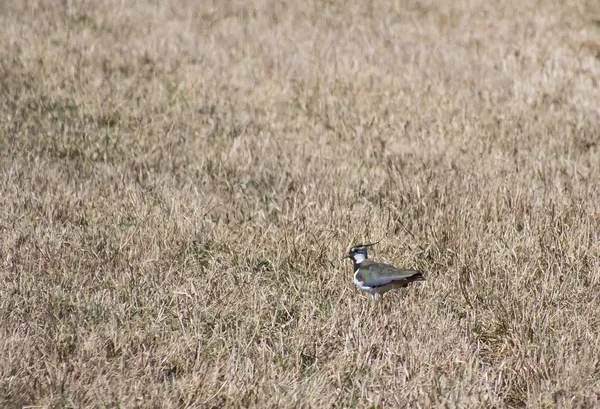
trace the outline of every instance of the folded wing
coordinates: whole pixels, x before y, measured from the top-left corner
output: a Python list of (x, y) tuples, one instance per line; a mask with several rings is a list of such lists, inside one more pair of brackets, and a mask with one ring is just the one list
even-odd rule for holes
[(422, 273), (417, 270), (410, 270), (398, 269), (389, 264), (377, 263), (370, 260), (365, 260), (360, 266), (360, 277), (356, 277), (366, 286), (374, 288), (387, 285), (391, 283), (396, 283), (400, 285), (414, 281), (420, 281), (424, 280)]

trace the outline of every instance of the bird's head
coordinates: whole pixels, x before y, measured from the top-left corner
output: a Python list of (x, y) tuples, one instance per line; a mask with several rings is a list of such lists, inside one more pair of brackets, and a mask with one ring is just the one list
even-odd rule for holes
[(351, 247), (348, 253), (344, 258), (348, 258), (353, 260), (355, 264), (359, 264), (366, 259), (368, 259), (368, 247), (375, 245), (380, 242), (375, 243), (363, 244), (356, 245)]

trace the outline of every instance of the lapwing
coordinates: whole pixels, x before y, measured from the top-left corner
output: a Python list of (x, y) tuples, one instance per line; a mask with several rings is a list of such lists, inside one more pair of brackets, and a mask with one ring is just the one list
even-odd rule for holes
[(399, 269), (389, 264), (379, 263), (372, 260), (368, 259), (368, 248), (378, 243), (370, 243), (368, 244), (362, 244), (351, 247), (348, 254), (344, 258), (352, 259), (354, 273), (353, 280), (356, 285), (363, 290), (370, 293), (374, 302), (377, 294), (381, 295), (393, 289), (398, 288), (407, 287), (409, 283), (416, 281), (423, 281), (424, 278), (421, 272), (417, 270)]

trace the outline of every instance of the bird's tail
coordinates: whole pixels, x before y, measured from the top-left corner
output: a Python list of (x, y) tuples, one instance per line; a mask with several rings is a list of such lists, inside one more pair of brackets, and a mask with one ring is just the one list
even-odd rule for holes
[(415, 273), (408, 277), (407, 278), (408, 280), (415, 281), (424, 281), (425, 279), (423, 276), (422, 272), (421, 272), (417, 270), (410, 270), (410, 272), (414, 272)]

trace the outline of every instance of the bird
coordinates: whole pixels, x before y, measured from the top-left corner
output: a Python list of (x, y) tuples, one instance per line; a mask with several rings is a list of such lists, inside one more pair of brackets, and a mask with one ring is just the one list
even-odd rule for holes
[(372, 260), (368, 259), (368, 247), (373, 246), (379, 242), (352, 246), (347, 254), (343, 259), (350, 258), (353, 262), (353, 269), (354, 273), (353, 278), (354, 283), (361, 289), (369, 293), (372, 297), (374, 303), (376, 299), (376, 295), (381, 295), (393, 289), (407, 287), (409, 283), (417, 281), (424, 281), (425, 279), (421, 271), (409, 269), (399, 269), (389, 264), (379, 263)]

